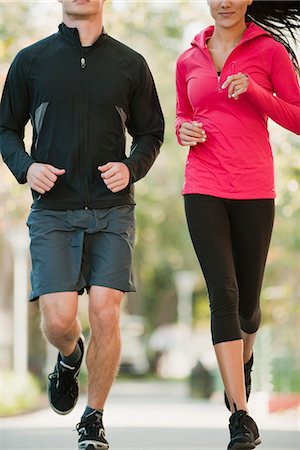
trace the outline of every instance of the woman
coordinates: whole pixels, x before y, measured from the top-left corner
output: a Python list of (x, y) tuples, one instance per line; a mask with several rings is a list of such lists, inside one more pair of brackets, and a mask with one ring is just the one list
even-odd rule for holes
[(177, 64), (177, 111), (176, 128), (179, 144), (190, 147), (185, 170), (185, 179), (183, 191), (188, 225), (192, 241), (206, 281), (210, 302), (212, 338), (218, 363), (225, 389), (225, 401), (232, 414), (229, 421), (230, 437), (228, 450), (252, 449), (261, 442), (258, 429), (253, 419), (248, 415), (247, 402), (251, 387), (251, 371), (253, 363), (253, 347), (261, 316), (259, 300), (264, 271), (273, 225), (275, 192), (272, 154), (267, 127), (268, 117), (292, 132), (300, 134), (300, 91), (296, 73), (299, 68), (295, 55), (282, 31), (289, 31), (294, 40), (300, 17), (297, 1), (207, 0), (215, 24), (205, 29), (195, 37), (190, 48), (179, 57)]

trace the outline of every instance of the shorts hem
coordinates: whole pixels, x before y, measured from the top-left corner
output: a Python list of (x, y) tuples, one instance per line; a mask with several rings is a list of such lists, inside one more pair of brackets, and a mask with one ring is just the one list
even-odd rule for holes
[(35, 292), (31, 293), (29, 298), (29, 302), (34, 302), (38, 300), (40, 296), (49, 294), (67, 292), (76, 292), (80, 295), (82, 295), (86, 289), (87, 293), (91, 286), (96, 286), (105, 287), (117, 290), (126, 293), (132, 292), (136, 292), (136, 287), (133, 285), (128, 285), (124, 286), (111, 283), (103, 282), (98, 282), (94, 281), (80, 288), (59, 288), (42, 290), (39, 292)]
[(132, 292), (136, 292), (136, 287), (133, 285), (127, 285), (129, 284), (124, 285), (113, 283), (97, 281), (92, 280), (89, 284), (85, 286), (86, 289), (90, 289), (91, 286), (95, 286), (104, 287), (120, 291), (126, 293)]
[(45, 289), (38, 291), (34, 291), (30, 294), (29, 298), (29, 302), (34, 302), (38, 300), (40, 296), (50, 294), (66, 292), (76, 292), (79, 294), (77, 295), (82, 295), (84, 292), (85, 286), (84, 286), (80, 288), (74, 287), (54, 288)]

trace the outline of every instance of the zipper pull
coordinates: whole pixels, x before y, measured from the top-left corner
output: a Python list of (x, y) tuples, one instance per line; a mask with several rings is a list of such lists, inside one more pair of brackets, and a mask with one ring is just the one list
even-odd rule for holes
[(83, 70), (86, 66), (86, 60), (83, 56), (80, 61), (81, 67)]
[(222, 73), (220, 72), (221, 73), (217, 73), (217, 83), (218, 89), (217, 87), (217, 92), (220, 93), (222, 92), (221, 85), (221, 77)]

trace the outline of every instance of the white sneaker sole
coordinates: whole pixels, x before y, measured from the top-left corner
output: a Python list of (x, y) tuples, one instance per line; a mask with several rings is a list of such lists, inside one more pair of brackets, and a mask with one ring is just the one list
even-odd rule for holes
[(95, 441), (89, 440), (87, 440), (78, 444), (78, 450), (105, 450), (109, 449), (109, 445)]

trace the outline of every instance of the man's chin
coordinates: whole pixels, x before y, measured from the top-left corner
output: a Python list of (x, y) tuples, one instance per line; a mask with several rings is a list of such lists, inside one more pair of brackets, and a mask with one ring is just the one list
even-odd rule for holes
[(95, 15), (97, 15), (98, 12), (94, 11), (90, 8), (85, 8), (85, 10), (80, 8), (73, 8), (69, 10), (64, 11), (66, 15), (73, 19), (80, 20), (85, 20), (90, 18)]

